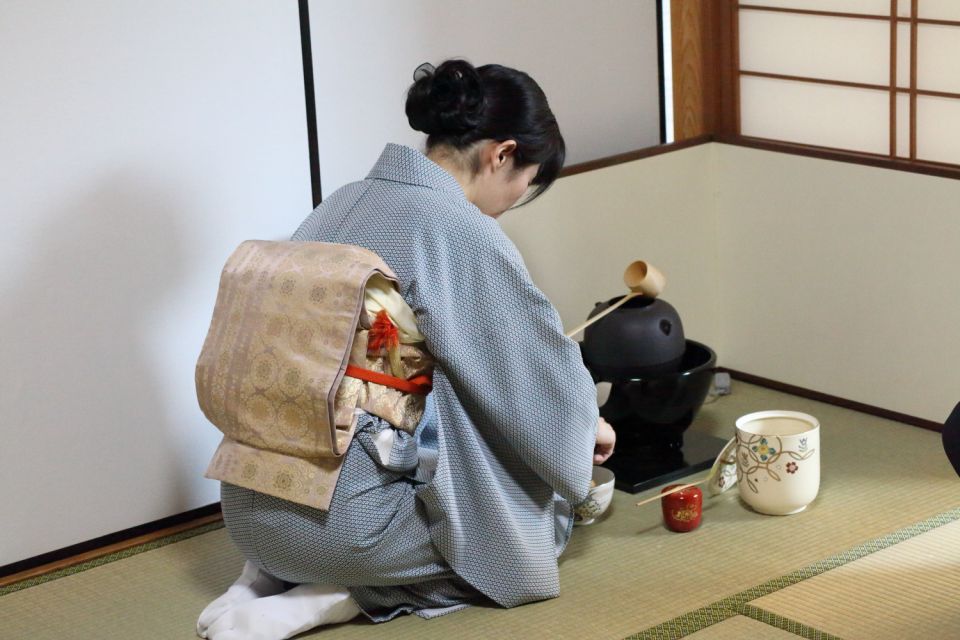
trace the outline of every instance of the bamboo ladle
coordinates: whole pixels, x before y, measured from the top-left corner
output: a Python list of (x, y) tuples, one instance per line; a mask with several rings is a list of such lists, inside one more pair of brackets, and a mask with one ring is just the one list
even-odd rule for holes
[(721, 485), (716, 480), (729, 469), (735, 469), (737, 463), (735, 455), (736, 440), (734, 437), (724, 446), (707, 475), (696, 482), (680, 485), (668, 491), (660, 493), (636, 503), (636, 506), (641, 506), (691, 487), (706, 483), (708, 484), (708, 493), (712, 496), (718, 495), (733, 487), (736, 482), (735, 478), (728, 484)]
[(566, 334), (567, 337), (572, 338), (592, 324), (601, 319), (633, 298), (639, 296), (657, 297), (662, 291), (665, 286), (665, 277), (657, 268), (644, 261), (635, 261), (626, 268), (623, 278), (624, 282), (630, 290), (630, 293), (626, 294), (619, 300), (609, 307)]

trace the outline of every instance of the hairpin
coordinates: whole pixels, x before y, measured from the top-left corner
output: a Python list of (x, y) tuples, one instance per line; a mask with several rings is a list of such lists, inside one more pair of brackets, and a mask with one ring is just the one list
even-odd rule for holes
[(434, 65), (428, 62), (425, 62), (418, 66), (413, 73), (413, 77), (414, 81), (417, 81), (424, 77), (427, 77), (431, 75), (436, 71)]

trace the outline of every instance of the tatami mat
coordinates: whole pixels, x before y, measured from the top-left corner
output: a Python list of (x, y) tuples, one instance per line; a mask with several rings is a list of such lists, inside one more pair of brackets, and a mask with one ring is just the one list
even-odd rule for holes
[(797, 640), (797, 636), (793, 633), (776, 628), (744, 616), (735, 616), (687, 636), (688, 640)]
[(956, 640), (960, 635), (960, 520), (927, 532), (751, 602), (754, 606), (849, 640), (901, 640), (914, 638), (926, 640)]
[[(743, 506), (734, 490), (707, 502), (701, 528), (688, 534), (676, 534), (664, 529), (657, 502), (638, 509), (632, 505), (640, 497), (616, 492), (610, 512), (594, 525), (578, 529), (561, 561), (562, 597), (513, 609), (473, 608), (428, 622), (410, 615), (378, 626), (357, 622), (322, 631), (324, 639), (387, 638), (394, 640), (438, 638), (589, 638), (618, 640), (872, 539), (960, 505), (960, 483), (941, 451), (939, 434), (737, 382), (732, 395), (705, 406), (692, 429), (730, 438), (736, 417), (753, 411), (771, 409), (805, 411), (818, 417), (822, 425), (822, 484), (820, 496), (805, 512), (787, 517), (761, 516)], [(0, 597), (0, 639), (150, 638), (191, 639), (197, 614), (238, 576), (243, 563), (222, 529)]]

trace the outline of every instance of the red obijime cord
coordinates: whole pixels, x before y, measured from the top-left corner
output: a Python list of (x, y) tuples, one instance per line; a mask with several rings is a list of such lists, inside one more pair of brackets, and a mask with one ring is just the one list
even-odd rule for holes
[(350, 365), (348, 365), (345, 374), (351, 377), (393, 388), (407, 393), (423, 395), (429, 394), (432, 389), (432, 381), (430, 377), (425, 375), (419, 375), (409, 380)]
[[(399, 353), (400, 341), (398, 329), (393, 323), (385, 310), (381, 310), (377, 314), (368, 335), (368, 353), (376, 353), (382, 349), (386, 349), (394, 371), (400, 371), (400, 360)], [(430, 377), (425, 375), (420, 375), (408, 380), (348, 364), (345, 374), (349, 376), (366, 381), (394, 388), (404, 392), (425, 395), (432, 390), (432, 381)]]

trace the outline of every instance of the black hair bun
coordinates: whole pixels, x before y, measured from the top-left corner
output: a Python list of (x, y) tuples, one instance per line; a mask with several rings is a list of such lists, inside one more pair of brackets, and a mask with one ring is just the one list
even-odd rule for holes
[(485, 105), (483, 82), (477, 70), (470, 63), (463, 60), (447, 60), (434, 70), (430, 64), (419, 65), (414, 75), (415, 81), (408, 91), (405, 111), (412, 128), (430, 135), (459, 135), (475, 129), (481, 121)]

